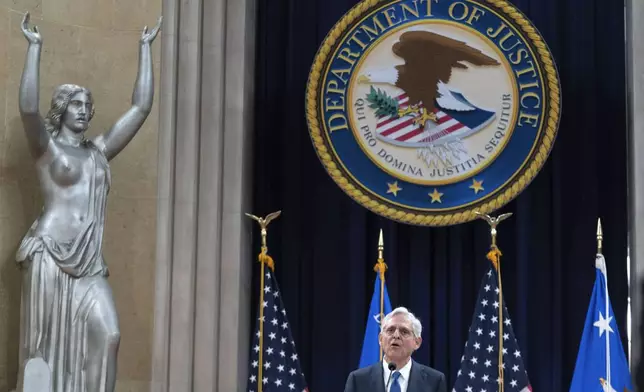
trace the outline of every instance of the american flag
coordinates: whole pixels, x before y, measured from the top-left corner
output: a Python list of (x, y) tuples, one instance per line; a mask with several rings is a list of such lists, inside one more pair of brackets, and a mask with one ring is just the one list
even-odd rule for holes
[[(256, 320), (256, 327), (251, 348), (249, 373), (247, 392), (303, 392), (308, 391), (304, 375), (301, 369), (295, 343), (292, 337), (289, 324), (276, 279), (271, 268), (265, 267), (263, 298)], [(260, 325), (263, 326), (263, 339), (261, 339)], [(263, 314), (260, 318), (260, 310)]]
[[(438, 122), (428, 132), (421, 126), (414, 122), (414, 116), (410, 115), (406, 115), (400, 118), (396, 118), (390, 115), (382, 116), (378, 117), (377, 121), (376, 130), (378, 137), (386, 141), (392, 142), (403, 145), (416, 145), (432, 143), (445, 136), (453, 133), (457, 131), (471, 131), (468, 127), (436, 107), (433, 111), (436, 114)], [(396, 97), (398, 104), (401, 109), (409, 106), (409, 99), (406, 93), (402, 93)], [(424, 106), (420, 103), (419, 108)]]
[(499, 292), (497, 281), (496, 269), (491, 268), (483, 278), (469, 332), (468, 338), (461, 361), (461, 365), (453, 390), (455, 392), (495, 392), (499, 390), (500, 383), (499, 372), (499, 334), (502, 333), (503, 347), (504, 392), (531, 392), (532, 390), (519, 348), (512, 327), (512, 321), (503, 302), (503, 330), (500, 332), (499, 313)]

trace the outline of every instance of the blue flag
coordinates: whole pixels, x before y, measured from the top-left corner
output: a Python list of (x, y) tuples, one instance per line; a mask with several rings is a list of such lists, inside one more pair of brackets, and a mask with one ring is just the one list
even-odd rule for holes
[(571, 385), (570, 392), (620, 392), (633, 391), (627, 358), (623, 349), (618, 329), (608, 294), (606, 279), (606, 266), (604, 257), (599, 253), (596, 257), (596, 278), (587, 314), (575, 368)]
[[(382, 283), (379, 272), (377, 273), (375, 283), (374, 290), (369, 310), (360, 360), (359, 368), (365, 367), (371, 365), (380, 361), (380, 348), (378, 340), (378, 335), (380, 331), (380, 316), (381, 287)], [(389, 314), (392, 310), (386, 286), (384, 284), (383, 315)]]

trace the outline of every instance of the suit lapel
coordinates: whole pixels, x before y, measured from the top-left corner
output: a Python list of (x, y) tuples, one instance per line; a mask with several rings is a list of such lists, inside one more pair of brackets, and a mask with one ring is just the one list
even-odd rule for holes
[(382, 361), (372, 365), (371, 371), (371, 375), (370, 379), (372, 380), (372, 385), (371, 390), (375, 392), (386, 392), (385, 388), (383, 368)]
[(407, 392), (422, 392), (429, 391), (428, 386), (424, 382), (424, 375), (422, 371), (416, 362), (412, 360), (412, 366), (410, 371), (408, 387)]

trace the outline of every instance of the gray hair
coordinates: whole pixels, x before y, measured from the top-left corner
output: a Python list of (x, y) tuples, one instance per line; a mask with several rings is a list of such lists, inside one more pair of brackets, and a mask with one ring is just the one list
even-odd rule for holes
[(394, 316), (400, 314), (404, 315), (407, 320), (411, 322), (414, 334), (416, 337), (420, 337), (422, 332), (422, 326), (420, 321), (416, 317), (413, 313), (409, 312), (407, 308), (403, 307), (398, 307), (393, 310), (388, 314), (385, 317), (381, 323), (381, 331), (383, 331), (385, 326)]

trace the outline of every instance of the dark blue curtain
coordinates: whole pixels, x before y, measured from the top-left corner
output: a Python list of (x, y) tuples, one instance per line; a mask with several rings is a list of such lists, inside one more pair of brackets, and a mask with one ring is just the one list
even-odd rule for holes
[[(447, 228), (425, 228), (400, 224), (383, 219), (355, 203), (334, 184), (318, 160), (310, 140), (304, 113), (304, 97), (309, 69), (319, 45), (332, 25), (358, 1), (354, 0), (260, 0), (258, 6), (254, 188), (254, 213), (263, 215), (281, 209), (283, 215), (269, 227), (269, 246), (304, 372), (312, 392), (342, 391), (347, 375), (358, 364), (376, 262), (378, 230), (383, 228), (385, 240), (385, 260), (388, 264), (387, 283), (393, 306), (407, 306), (424, 324), (423, 344), (413, 358), (446, 373), (450, 389), (459, 365), (480, 282), (490, 263), (484, 258), (489, 246), (489, 230), (482, 220)], [(570, 383), (594, 277), (596, 219), (601, 216), (605, 233), (604, 252), (607, 259), (609, 288), (622, 338), (626, 337), (627, 278), (626, 274), (627, 224), (625, 64), (623, 2), (616, 0), (515, 0), (515, 4), (537, 26), (554, 54), (562, 82), (563, 114), (555, 147), (545, 167), (526, 191), (499, 212), (513, 212), (514, 216), (500, 226), (500, 245), (503, 255), (504, 294), (534, 391), (566, 391)], [(258, 282), (256, 267), (251, 314), (255, 320)], [(259, 236), (255, 229), (255, 251), (259, 251)]]

